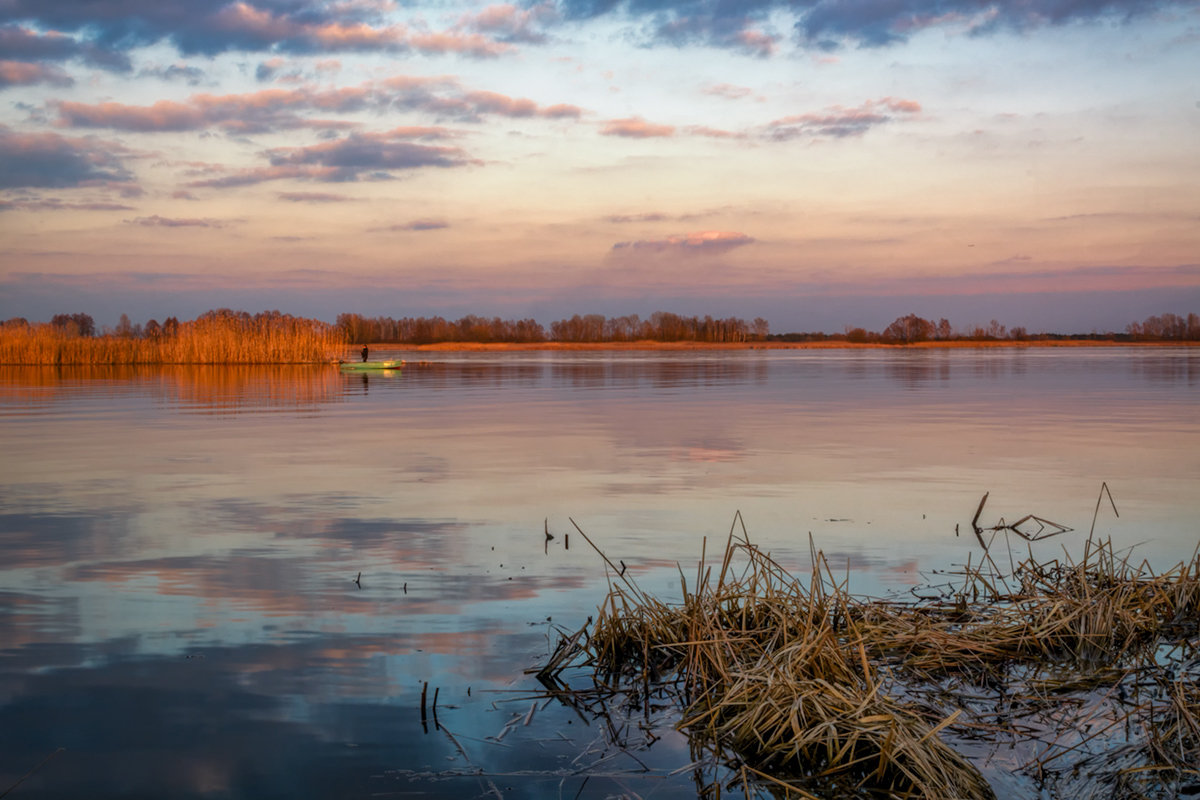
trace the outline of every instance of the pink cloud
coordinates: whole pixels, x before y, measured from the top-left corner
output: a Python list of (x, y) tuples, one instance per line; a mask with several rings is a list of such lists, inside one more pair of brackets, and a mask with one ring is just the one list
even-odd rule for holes
[(515, 41), (537, 43), (545, 41), (546, 36), (536, 29), (537, 25), (551, 22), (559, 17), (552, 3), (544, 3), (528, 8), (519, 8), (511, 4), (504, 3), (488, 6), (475, 15), (464, 15), (455, 27), (459, 29), (471, 30), (492, 34), (507, 41)]
[(91, 104), (69, 101), (56, 103), (59, 114), (59, 124), (68, 127), (101, 127), (132, 131), (175, 131), (190, 130), (203, 127), (206, 121), (204, 113), (200, 109), (173, 101), (162, 100), (148, 106), (132, 106), (114, 102)]
[(531, 116), (537, 112), (537, 104), (531, 100), (514, 98), (494, 92), (484, 91), (475, 91), (468, 94), (463, 98), (481, 112), (490, 112), (512, 117), (522, 117)]
[(731, 131), (704, 126), (690, 126), (684, 130), (690, 135), (710, 138), (725, 139), (743, 139), (747, 138), (747, 134), (743, 132), (739, 132)]
[(397, 76), (380, 82), (369, 82), (354, 86), (322, 90), (311, 87), (265, 89), (247, 93), (219, 95), (207, 93), (194, 94), (184, 102), (162, 100), (146, 107), (110, 102), (92, 104), (70, 101), (54, 103), (60, 127), (96, 127), (145, 132), (195, 130), (218, 126), (232, 132), (259, 132), (305, 128), (328, 130), (355, 127), (357, 123), (333, 119), (312, 119), (304, 116), (305, 112), (348, 113), (370, 110), (408, 109), (473, 121), (484, 115), (560, 119), (582, 117), (583, 109), (569, 104), (542, 106), (531, 100), (488, 91), (459, 91), (454, 78)]
[(295, 37), (301, 29), (300, 25), (284, 18), (273, 15), (270, 11), (259, 9), (242, 2), (236, 2), (225, 6), (212, 16), (211, 25), (214, 30), (226, 33), (252, 34), (264, 40), (281, 40)]
[(58, 86), (69, 86), (74, 82), (66, 72), (59, 67), (47, 64), (30, 62), (7, 60), (0, 60), (0, 88), (10, 86), (46, 83)]
[(702, 93), (713, 96), (722, 97), (729, 99), (741, 99), (753, 96), (753, 90), (747, 87), (733, 85), (725, 83), (708, 85), (701, 89)]
[(915, 115), (921, 112), (921, 106), (917, 101), (885, 97), (880, 99), (867, 101), (857, 107), (850, 108), (833, 106), (820, 113), (807, 113), (780, 118), (769, 123), (766, 127), (769, 138), (779, 141), (784, 141), (797, 138), (844, 138), (862, 135), (874, 128), (898, 119), (897, 115)]
[(630, 117), (611, 120), (603, 124), (600, 131), (602, 135), (630, 138), (645, 138), (672, 137), (675, 133), (675, 126), (650, 123), (640, 117)]
[(538, 111), (538, 116), (549, 118), (577, 118), (583, 115), (583, 110), (578, 106), (570, 104), (557, 104), (549, 106), (543, 107)]
[(478, 34), (434, 33), (426, 33), (413, 36), (408, 43), (414, 48), (423, 52), (440, 54), (451, 53), (464, 54), (479, 57), (493, 57), (515, 50), (511, 45), (495, 41)]
[(480, 113), (491, 113), (509, 117), (524, 117), (537, 116), (553, 118), (578, 117), (583, 113), (579, 107), (567, 104), (560, 104), (543, 108), (528, 98), (515, 98), (491, 91), (474, 91), (466, 94), (463, 99)]
[(211, 19), (212, 30), (237, 37), (252, 37), (263, 42), (302, 42), (315, 49), (332, 50), (396, 50), (413, 49), (428, 53), (456, 53), (486, 57), (496, 56), (512, 49), (510, 45), (495, 41), (479, 34), (439, 33), (412, 33), (403, 25), (376, 27), (360, 22), (324, 21), (317, 23), (303, 22), (240, 2), (222, 7)]
[(742, 49), (754, 55), (763, 56), (770, 56), (775, 52), (778, 37), (757, 31), (749, 30), (742, 30), (735, 35), (734, 39)]
[(306, 36), (324, 48), (337, 49), (383, 49), (405, 43), (408, 31), (401, 26), (391, 26), (384, 28), (374, 28), (363, 23), (349, 24), (332, 22), (306, 30)]

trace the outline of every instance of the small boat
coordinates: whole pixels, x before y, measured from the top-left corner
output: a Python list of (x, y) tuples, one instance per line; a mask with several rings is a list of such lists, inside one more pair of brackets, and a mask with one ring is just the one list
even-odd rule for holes
[(346, 362), (339, 362), (339, 368), (343, 371), (352, 372), (369, 371), (398, 370), (402, 368), (404, 363), (402, 360), (388, 360), (386, 361)]

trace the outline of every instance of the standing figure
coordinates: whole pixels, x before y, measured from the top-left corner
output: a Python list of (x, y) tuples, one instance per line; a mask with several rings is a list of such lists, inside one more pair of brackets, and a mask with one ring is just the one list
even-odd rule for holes
[(362, 361), (365, 362), (368, 360), (368, 356), (369, 352), (368, 347), (364, 345), (361, 351)]

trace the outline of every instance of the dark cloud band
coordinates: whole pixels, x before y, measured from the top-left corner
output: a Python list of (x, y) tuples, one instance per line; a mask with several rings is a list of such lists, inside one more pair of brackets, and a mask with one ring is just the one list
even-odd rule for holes
[(125, 168), (121, 159), (126, 150), (118, 144), (87, 138), (72, 138), (49, 132), (39, 133), (18, 133), (0, 126), (0, 189), (27, 188), (60, 188), (127, 183), (133, 179), (132, 173)]

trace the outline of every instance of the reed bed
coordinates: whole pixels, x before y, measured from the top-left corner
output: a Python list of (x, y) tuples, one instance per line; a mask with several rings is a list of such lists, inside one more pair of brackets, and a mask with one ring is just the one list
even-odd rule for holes
[[(678, 727), (764, 790), (799, 797), (993, 798), (995, 793), (979, 767), (1002, 745), (1022, 755), (1017, 770), (1051, 796), (1077, 796), (1080, 785), (1103, 796), (1132, 797), (1200, 781), (1200, 693), (1195, 676), (1200, 672), (1200, 554), (1162, 574), (1115, 552), (1110, 542), (1087, 541), (1082, 558), (1039, 561), (1031, 555), (1005, 571), (986, 552), (979, 563), (961, 568), (936, 595), (910, 602), (850, 596), (814, 547), (812, 573), (800, 581), (750, 542), (743, 529), (731, 533), (719, 565), (700, 560), (694, 579), (680, 573), (684, 600), (670, 605), (648, 595), (596, 548), (613, 572), (609, 592), (592, 625), (563, 638), (538, 677), (560, 698), (620, 692), (638, 702), (667, 690), (679, 707)], [(574, 690), (563, 678), (591, 673), (593, 686)]]
[(79, 336), (49, 325), (0, 325), (0, 365), (127, 365), (150, 364), (289, 364), (331, 362), (345, 350), (347, 340), (339, 329), (316, 320), (279, 316), (256, 318), (224, 314), (181, 323), (176, 331), (168, 335), (141, 337), (115, 335)]

